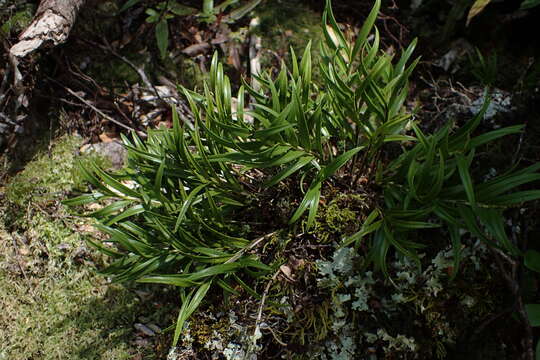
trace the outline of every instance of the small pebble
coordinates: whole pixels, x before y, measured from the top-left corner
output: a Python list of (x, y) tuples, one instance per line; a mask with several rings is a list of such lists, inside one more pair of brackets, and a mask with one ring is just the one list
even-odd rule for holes
[(134, 326), (137, 330), (148, 336), (155, 336), (155, 332), (147, 326), (140, 323), (136, 323)]

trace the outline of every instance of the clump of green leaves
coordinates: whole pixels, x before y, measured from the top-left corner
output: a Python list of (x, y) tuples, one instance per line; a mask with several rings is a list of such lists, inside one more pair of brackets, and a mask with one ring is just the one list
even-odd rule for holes
[[(272, 187), (288, 178), (296, 179), (300, 191), (306, 183), (305, 193), (289, 223), (295, 223), (308, 211), (307, 225), (313, 226), (324, 182), (341, 175), (340, 170), (348, 163), (352, 164), (348, 171), (357, 172), (366, 167), (367, 159), (377, 153), (385, 142), (410, 139), (400, 133), (411, 117), (400, 109), (407, 93), (407, 78), (415, 64), (405, 67), (415, 44), (410, 46), (395, 65), (391, 56), (380, 51), (378, 31), (371, 42), (367, 40), (381, 5), (377, 0), (355, 43), (346, 42), (328, 4), (324, 17), (326, 42), (323, 46), (323, 83), (313, 84), (309, 44), (300, 61), (296, 55), (292, 55), (292, 70), (283, 65), (276, 78), (267, 72), (258, 77), (259, 89), (243, 84), (233, 99), (230, 82), (216, 56), (212, 62), (209, 82), (205, 85), (203, 95), (183, 88), (194, 116), (194, 124), (182, 124), (175, 112), (172, 129), (150, 131), (147, 140), (141, 141), (135, 134), (132, 140), (124, 138), (128, 153), (128, 166), (122, 173), (110, 174), (95, 166), (81, 167), (82, 173), (95, 191), (68, 201), (68, 205), (77, 206), (98, 202), (104, 206), (89, 215), (99, 220), (98, 228), (111, 236), (105, 243), (93, 243), (98, 249), (117, 260), (103, 273), (119, 281), (133, 280), (173, 285), (181, 288), (182, 305), (175, 337), (177, 341), (185, 319), (198, 307), (211, 285), (218, 285), (227, 292), (236, 293), (233, 283), (241, 285), (248, 293), (255, 294), (239, 274), (258, 277), (271, 269), (248, 253), (254, 243), (236, 234), (230, 218), (251, 201), (254, 187)], [(244, 178), (255, 169), (262, 173), (262, 181), (251, 184)]]
[(497, 79), (498, 71), (498, 62), (496, 53), (491, 54), (490, 56), (484, 57), (478, 48), (475, 48), (475, 56), (469, 55), (469, 61), (471, 65), (471, 71), (472, 75), (486, 87), (493, 87)]
[(471, 120), (455, 131), (451, 122), (432, 135), (426, 136), (416, 124), (412, 126), (419, 142), (389, 164), (384, 170), (377, 183), (383, 188), (382, 203), (373, 210), (359, 232), (347, 239), (345, 245), (358, 241), (368, 234), (373, 233), (370, 245), (371, 261), (386, 273), (386, 258), (390, 247), (394, 247), (398, 252), (419, 262), (416, 250), (428, 245), (412, 240), (411, 235), (419, 229), (442, 227), (448, 231), (454, 250), (455, 260), (454, 271), (458, 271), (459, 265), (462, 234), (459, 229), (465, 229), (473, 236), (480, 239), (490, 246), (498, 248), (513, 256), (521, 255), (518, 248), (511, 242), (506, 233), (503, 212), (506, 208), (520, 205), (525, 202), (540, 198), (540, 190), (515, 191), (517, 187), (540, 179), (540, 163), (528, 167), (517, 171), (513, 169), (494, 177), (483, 183), (475, 183), (470, 169), (476, 158), (476, 151), (482, 146), (506, 135), (519, 133), (524, 126), (517, 125), (499, 129), (476, 136), (471, 135), (480, 123), (488, 105), (486, 101), (482, 110)]
[[(410, 62), (415, 41), (397, 59), (380, 49), (380, 36), (374, 25), (381, 2), (377, 1), (353, 42), (340, 30), (328, 1), (323, 17), (324, 41), (321, 45), (321, 81), (313, 81), (310, 43), (300, 58), (292, 51), (290, 68), (283, 63), (277, 74), (267, 71), (256, 77), (255, 86), (244, 82), (235, 94), (216, 54), (212, 61), (209, 79), (201, 94), (182, 88), (193, 114), (193, 122), (181, 121), (174, 111), (172, 129), (152, 130), (144, 142), (136, 136), (123, 138), (128, 154), (128, 167), (120, 173), (111, 174), (93, 165), (80, 169), (95, 191), (68, 201), (68, 205), (79, 206), (97, 202), (103, 207), (89, 215), (99, 220), (98, 228), (111, 236), (105, 242), (92, 245), (116, 260), (103, 273), (119, 281), (135, 280), (140, 282), (173, 285), (180, 288), (182, 304), (174, 338), (177, 342), (186, 319), (196, 310), (211, 287), (217, 285), (226, 292), (237, 294), (239, 288), (257, 297), (246, 279), (263, 277), (272, 267), (262, 263), (253, 250), (266, 236), (259, 237), (262, 231), (241, 232), (232, 217), (242, 221), (242, 211), (257, 199), (258, 193), (286, 181), (291, 185), (299, 202), (288, 220), (291, 225), (303, 218), (306, 229), (313, 228), (321, 198), (328, 183), (344, 192), (354, 194), (359, 188), (358, 180), (377, 185), (380, 200), (357, 233), (343, 242), (343, 246), (359, 242), (367, 236), (371, 260), (379, 269), (386, 270), (386, 257), (392, 247), (402, 254), (417, 260), (416, 249), (426, 244), (409, 239), (412, 230), (444, 226), (448, 229), (459, 261), (459, 229), (465, 228), (489, 244), (517, 254), (517, 250), (506, 236), (501, 213), (504, 207), (540, 197), (539, 190), (507, 194), (516, 187), (538, 179), (540, 165), (499, 176), (477, 186), (469, 170), (477, 148), (502, 136), (520, 131), (519, 125), (472, 137), (482, 117), (482, 113), (455, 132), (450, 123), (431, 136), (424, 134), (402, 107), (408, 92), (408, 79), (418, 60)], [(401, 155), (389, 162), (383, 157), (384, 144), (397, 143)], [(414, 130), (414, 136), (405, 134), (410, 125)]]

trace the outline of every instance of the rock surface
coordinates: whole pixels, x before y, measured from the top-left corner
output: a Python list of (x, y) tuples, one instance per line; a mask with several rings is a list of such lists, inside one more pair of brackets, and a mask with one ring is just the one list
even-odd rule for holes
[(104, 142), (84, 145), (80, 150), (83, 153), (91, 153), (93, 152), (107, 159), (111, 162), (113, 169), (119, 169), (123, 167), (125, 163), (127, 154), (126, 150), (122, 144), (116, 141), (110, 141), (108, 142)]

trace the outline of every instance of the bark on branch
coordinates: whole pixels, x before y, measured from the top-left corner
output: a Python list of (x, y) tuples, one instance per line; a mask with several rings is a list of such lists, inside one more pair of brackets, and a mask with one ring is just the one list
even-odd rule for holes
[(24, 32), (19, 37), (19, 42), (12, 46), (10, 50), (10, 55), (16, 58), (21, 58), (38, 49), (45, 46), (55, 46), (61, 43), (65, 42), (74, 23), (77, 15), (85, 0), (42, 0), (34, 17), (34, 19)]

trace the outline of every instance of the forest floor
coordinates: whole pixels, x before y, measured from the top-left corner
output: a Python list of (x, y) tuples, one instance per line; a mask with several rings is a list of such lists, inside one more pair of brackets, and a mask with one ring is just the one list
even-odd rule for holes
[[(171, 332), (166, 330), (176, 320), (179, 298), (172, 289), (138, 284), (113, 284), (98, 273), (108, 261), (86, 242), (103, 236), (87, 220), (74, 215), (60, 202), (86, 189), (76, 164), (95, 161), (109, 168), (123, 153), (111, 146), (113, 154), (87, 152), (88, 147), (117, 142), (121, 133), (171, 125), (171, 112), (166, 100), (153, 98), (135, 68), (140, 67), (164, 95), (171, 94), (171, 83), (202, 89), (213, 51), (218, 51), (226, 66), (226, 71), (237, 87), (242, 77), (248, 77), (254, 50), (263, 68), (279, 66), (280, 60), (288, 61), (290, 46), (299, 54), (309, 40), (321, 41), (322, 0), (273, 1), (262, 2), (255, 11), (231, 24), (215, 22), (204, 24), (191, 15), (171, 18), (169, 56), (161, 60), (155, 39), (154, 26), (146, 21), (142, 4), (118, 15), (122, 1), (91, 2), (88, 11), (82, 13), (68, 43), (26, 64), (26, 70), (40, 69), (26, 80), (32, 94), (23, 135), (5, 145), (0, 180), (0, 360), (47, 359), (160, 359), (240, 359), (251, 345), (260, 302), (252, 299), (236, 299), (224, 305), (217, 300), (210, 302), (195, 317), (181, 347), (170, 353)], [(377, 21), (385, 51), (396, 54), (417, 36), (420, 42), (415, 54), (423, 58), (411, 80), (411, 91), (406, 104), (426, 132), (437, 129), (450, 118), (465, 121), (480, 109), (486, 85), (493, 87), (492, 104), (480, 130), (524, 123), (528, 126), (522, 136), (512, 137), (490, 149), (478, 166), (489, 172), (501, 172), (518, 159), (526, 163), (539, 162), (540, 108), (540, 39), (531, 39), (540, 14), (536, 9), (514, 20), (515, 9), (503, 3), (487, 9), (466, 27), (464, 15), (450, 5), (428, 0), (414, 10), (407, 1), (387, 3)], [(369, 311), (355, 313), (356, 321), (365, 323), (365, 359), (519, 359), (525, 352), (525, 326), (511, 309), (515, 299), (499, 268), (493, 265), (492, 255), (481, 243), (467, 243), (460, 277), (455, 281), (448, 279), (449, 255), (446, 244), (435, 238), (432, 259), (421, 272), (405, 261), (393, 264), (396, 278), (393, 284), (371, 273), (362, 274), (362, 291), (369, 292)], [(334, 295), (312, 287), (318, 281), (329, 279), (341, 260), (351, 261), (358, 255), (352, 251), (330, 254), (323, 249), (334, 240), (332, 235), (355, 225), (354, 200), (338, 198), (323, 207), (318, 235), (326, 239), (287, 247), (280, 282), (271, 283), (275, 301), (293, 297), (299, 307), (267, 315), (257, 347), (259, 359), (292, 358), (348, 359), (341, 333), (330, 324), (337, 320)], [(537, 202), (508, 212), (508, 231), (530, 240), (531, 248), (540, 248), (532, 242), (540, 232)], [(371, 2), (333, 1), (337, 19), (354, 33), (371, 8)], [(19, 19), (0, 35), (7, 43), (23, 27), (33, 5), (22, 2), (0, 19)], [(529, 302), (538, 302), (538, 277), (520, 267), (518, 281), (522, 297)], [(480, 67), (475, 47), (493, 64)], [(293, 322), (287, 322), (287, 314), (295, 316)], [(353, 295), (359, 288), (346, 289)], [(160, 2), (148, 2), (150, 9)]]

